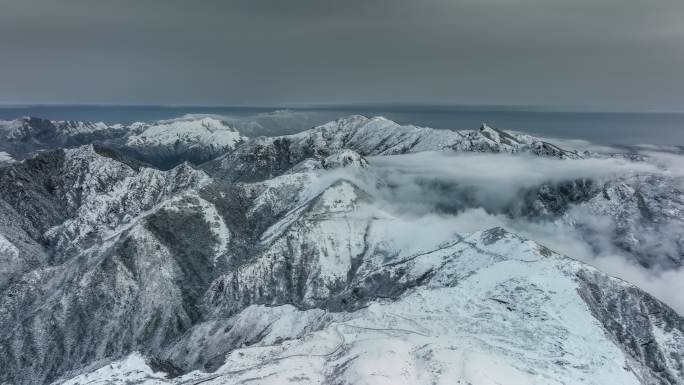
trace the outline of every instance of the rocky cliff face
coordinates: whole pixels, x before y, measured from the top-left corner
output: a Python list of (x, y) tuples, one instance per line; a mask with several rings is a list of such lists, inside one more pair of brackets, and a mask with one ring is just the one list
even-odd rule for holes
[[(530, 137), (509, 134), (486, 127), (476, 131), (453, 132), (398, 125), (379, 118), (348, 117), (294, 136), (235, 140), (225, 154), (199, 168), (184, 162), (164, 172), (126, 156), (127, 152), (91, 145), (49, 152), (0, 169), (0, 384), (248, 383), (453, 383), (492, 383), (683, 384), (684, 320), (669, 307), (635, 287), (499, 228), (466, 235), (449, 231), (424, 239), (411, 238), (420, 231), (415, 222), (388, 212), (373, 193), (377, 175), (366, 157), (436, 149), (461, 151), (522, 152), (571, 160), (581, 156)], [(509, 215), (545, 215), (562, 220), (579, 204), (623, 218), (668, 218), (681, 221), (677, 189), (661, 178), (636, 177), (639, 185), (661, 186), (635, 196), (630, 179), (602, 186), (587, 180), (542, 186), (528, 193), (529, 208)]]

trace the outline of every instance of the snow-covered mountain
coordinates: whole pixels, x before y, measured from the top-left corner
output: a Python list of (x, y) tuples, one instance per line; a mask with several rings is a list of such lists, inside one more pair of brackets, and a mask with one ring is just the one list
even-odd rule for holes
[[(148, 364), (136, 353), (95, 371), (72, 378), (65, 384), (242, 384), (256, 381), (263, 384), (455, 384), (639, 384), (680, 383), (683, 374), (678, 367), (684, 345), (680, 318), (669, 309), (660, 308), (652, 298), (624, 282), (606, 277), (594, 269), (499, 229), (494, 229), (454, 240), (429, 251), (390, 261), (364, 261), (357, 282), (364, 288), (363, 282), (385, 277), (409, 287), (389, 296), (376, 299), (355, 310), (345, 311), (284, 305), (278, 306), (251, 305), (231, 318), (207, 322), (196, 328), (181, 341), (187, 360), (204, 359), (211, 354), (222, 353), (220, 366), (210, 373), (199, 370), (171, 379), (164, 378), (161, 367)], [(627, 325), (623, 330), (616, 329), (616, 325)], [(655, 316), (641, 311), (656, 311)]]
[(203, 118), (183, 118), (167, 121), (162, 121), (151, 125), (139, 124), (140, 133), (127, 137), (126, 146), (139, 154), (144, 159), (155, 164), (163, 164), (172, 165), (179, 159), (190, 161), (196, 164), (205, 162), (234, 149), (236, 145), (245, 139), (237, 130), (221, 120), (207, 117)]
[[(509, 134), (486, 126), (474, 131), (442, 131), (397, 124), (385, 119), (351, 116), (293, 135), (247, 139), (223, 124), (205, 120), (199, 127), (188, 121), (130, 126), (124, 139), (158, 154), (172, 150), (184, 155), (191, 148), (213, 148), (224, 153), (199, 167), (184, 162), (164, 171), (140, 161), (130, 144), (115, 148), (92, 144), (46, 152), (0, 168), (0, 369), (0, 384), (243, 384), (247, 383), (378, 384), (468, 383), (473, 384), (684, 384), (684, 317), (637, 287), (500, 228), (464, 234), (446, 226), (427, 226), (424, 218), (405, 216), (379, 192), (387, 183), (370, 156), (432, 151), (528, 154), (571, 162), (592, 154), (568, 151), (527, 135)], [(511, 217), (537, 216), (572, 223), (577, 207), (602, 212), (637, 232), (645, 201), (654, 217), (682, 221), (680, 187), (660, 174), (611, 181), (609, 185), (571, 181), (540, 185), (523, 195), (529, 209), (508, 212)], [(654, 194), (628, 190), (637, 183)]]
[[(153, 165), (169, 168), (186, 161), (198, 164), (212, 159), (231, 151), (247, 139), (234, 126), (219, 118), (202, 116), (187, 116), (180, 118), (149, 123), (136, 123), (125, 125), (75, 121), (53, 121), (37, 118), (22, 118), (11, 121), (0, 121), (0, 150), (17, 159), (23, 159), (41, 151), (62, 148), (70, 148), (85, 144), (99, 144), (119, 149)], [(564, 157), (577, 157), (575, 153), (565, 152), (552, 144), (530, 136), (517, 134), (512, 135), (484, 125), (478, 130), (453, 131), (401, 125), (380, 117), (368, 118), (361, 116), (351, 116), (313, 128), (303, 133), (254, 141), (251, 145), (264, 145), (275, 142), (292, 141), (302, 148), (302, 141), (313, 140), (312, 146), (333, 146), (328, 151), (334, 151), (342, 146), (351, 148), (364, 155), (391, 154), (450, 148), (463, 151), (508, 152), (528, 151), (537, 154)]]
[[(612, 242), (616, 248), (632, 256), (639, 264), (648, 268), (654, 267), (660, 269), (681, 269), (684, 265), (684, 226), (684, 186), (681, 179), (667, 175), (642, 175), (619, 178), (592, 187), (586, 197), (575, 205), (566, 209), (558, 221), (564, 224), (568, 224), (575, 228), (585, 229), (590, 242), (599, 248), (601, 239), (592, 239), (590, 232), (596, 232), (602, 226), (610, 226), (613, 235)], [(601, 219), (603, 223), (594, 224), (588, 214)]]
[(237, 144), (245, 139), (237, 130), (220, 119), (205, 117), (186, 117), (149, 123), (135, 123), (128, 125), (70, 121), (52, 121), (35, 118), (23, 118), (11, 121), (0, 121), (0, 150), (18, 159), (29, 157), (39, 151), (61, 148), (71, 148), (86, 144), (98, 144), (117, 149), (138, 159), (166, 169), (171, 168), (185, 161), (189, 161), (198, 164), (214, 158), (234, 148)]
[(98, 123), (75, 121), (52, 121), (44, 119), (29, 117), (8, 121), (0, 121), (0, 150), (17, 159), (22, 159), (33, 154), (37, 151), (68, 147), (73, 147), (100, 141), (101, 142), (119, 138), (127, 134), (128, 129), (121, 125), (114, 125), (110, 126), (103, 123)]
[(9, 154), (7, 152), (1, 151), (0, 152), (0, 166), (12, 163), (15, 161), (13, 157)]
[(243, 145), (203, 166), (214, 177), (232, 181), (246, 181), (274, 177), (286, 171), (291, 167), (308, 158), (320, 159), (345, 149), (352, 150), (363, 156), (400, 154), (424, 151), (451, 150), (460, 152), (513, 153), (521, 152), (561, 158), (579, 158), (580, 154), (562, 149), (540, 139), (525, 135), (509, 134), (484, 125), (478, 130), (452, 131), (413, 126), (403, 126), (382, 117), (370, 118), (358, 115), (339, 119), (298, 134), (273, 137), (254, 138)]

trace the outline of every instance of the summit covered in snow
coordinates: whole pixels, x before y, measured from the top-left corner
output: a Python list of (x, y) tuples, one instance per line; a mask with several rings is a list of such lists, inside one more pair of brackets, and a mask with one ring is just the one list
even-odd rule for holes
[(245, 139), (237, 130), (221, 120), (213, 118), (206, 117), (197, 119), (191, 118), (183, 118), (166, 121), (161, 121), (151, 125), (141, 124), (135, 126), (141, 132), (127, 137), (126, 146), (146, 157), (158, 158), (157, 162), (172, 161), (181, 158), (198, 164), (234, 149), (236, 145)]

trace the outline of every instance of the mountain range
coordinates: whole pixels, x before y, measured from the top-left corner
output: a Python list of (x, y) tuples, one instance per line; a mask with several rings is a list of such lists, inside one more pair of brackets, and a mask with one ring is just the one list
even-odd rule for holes
[[(25, 118), (0, 123), (0, 372), (0, 384), (470, 384), (684, 384), (684, 319), (672, 308), (638, 287), (502, 227), (465, 232), (443, 225), (428, 227), (395, 192), (407, 188), (384, 167), (390, 162), (411, 165), (423, 155), (455, 156), (475, 153), (503, 163), (512, 159), (545, 159), (555, 165), (619, 164), (636, 172), (544, 179), (516, 190), (515, 201), (483, 207), (480, 190), (458, 179), (446, 183), (419, 177), (416, 186), (430, 188), (443, 198), (428, 214), (441, 218), (484, 207), (488, 214), (567, 228), (596, 250), (615, 249), (643, 268), (678, 269), (684, 260), (684, 195), (680, 175), (643, 154), (566, 149), (545, 139), (482, 125), (479, 129), (454, 131), (401, 125), (381, 117), (348, 116), (293, 135), (249, 138), (219, 118), (197, 117), (124, 125)], [(585, 219), (599, 217), (609, 239), (596, 237), (596, 228)]]

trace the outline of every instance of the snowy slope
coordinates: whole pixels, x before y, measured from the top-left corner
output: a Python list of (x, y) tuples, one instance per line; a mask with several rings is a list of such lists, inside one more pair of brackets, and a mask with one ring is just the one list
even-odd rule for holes
[(80, 135), (91, 134), (95, 132), (120, 128), (118, 127), (111, 127), (101, 122), (65, 121), (52, 121), (36, 118), (27, 117), (9, 121), (0, 121), (0, 134), (5, 140), (16, 141), (27, 140), (38, 136), (47, 134), (46, 130), (50, 129), (54, 130), (56, 134), (71, 137)]
[[(124, 164), (102, 156), (96, 152), (92, 146), (86, 146), (66, 151), (67, 162), (64, 166), (68, 173), (79, 173), (73, 177), (75, 185), (65, 186), (70, 192), (79, 192), (78, 196), (69, 192), (65, 197), (73, 206), (79, 206), (75, 216), (47, 230), (44, 236), (58, 254), (79, 252), (95, 243), (100, 243), (129, 228), (142, 216), (148, 215), (171, 201), (182, 197), (184, 193), (199, 189), (210, 182), (208, 176), (184, 164), (166, 172), (150, 168), (135, 170)], [(106, 189), (102, 189), (102, 184), (107, 185)]]
[(172, 120), (160, 121), (151, 125), (142, 125), (139, 129), (143, 131), (128, 138), (129, 145), (134, 146), (172, 146), (179, 141), (185, 144), (192, 145), (198, 145), (222, 147), (232, 147), (242, 139), (240, 133), (226, 123), (220, 120), (206, 117), (201, 119), (185, 118), (181, 118)]
[(0, 152), (0, 166), (8, 164), (15, 162), (14, 158), (9, 154), (7, 152), (1, 151)]
[(61, 148), (72, 148), (87, 144), (96, 144), (119, 149), (132, 154), (143, 160), (169, 169), (185, 161), (200, 163), (232, 150), (244, 137), (226, 123), (218, 119), (198, 117), (185, 117), (176, 119), (160, 121), (152, 123), (135, 123), (127, 125), (117, 124), (109, 125), (101, 122), (73, 121), (53, 121), (37, 118), (22, 118), (10, 121), (0, 121), (0, 151), (4, 151), (16, 158), (21, 159), (29, 157), (40, 151)]
[(235, 148), (238, 143), (246, 139), (236, 130), (221, 120), (207, 117), (199, 119), (191, 118), (182, 118), (154, 123), (155, 124), (140, 126), (141, 132), (127, 138), (126, 146), (149, 158), (148, 161), (155, 161), (172, 160), (176, 158), (180, 158), (197, 163), (201, 163)]
[(121, 125), (110, 125), (100, 122), (64, 121), (52, 121), (44, 119), (29, 117), (8, 121), (0, 121), (0, 150), (8, 153), (16, 159), (21, 159), (32, 156), (36, 151), (68, 147), (74, 147), (85, 144), (115, 140), (128, 134), (128, 128)]
[[(278, 307), (251, 306), (234, 317), (229, 324), (250, 335), (248, 328), (259, 324), (260, 342), (234, 350), (227, 355), (225, 364), (213, 373), (194, 372), (161, 383), (178, 384), (242, 384), (256, 382), (263, 384), (339, 384), (515, 384), (643, 384), (658, 383), (643, 363), (626, 354), (605, 330), (605, 326), (595, 317), (581, 294), (587, 284), (580, 277), (597, 273), (593, 268), (554, 253), (535, 243), (495, 229), (482, 233), (476, 233), (437, 250), (419, 255), (398, 264), (387, 263), (380, 269), (406, 269), (409, 276), (431, 273), (428, 280), (394, 300), (377, 300), (360, 310), (349, 312), (324, 312), (317, 310), (299, 310), (289, 305)], [(662, 344), (662, 354), (673, 354), (677, 357), (663, 375), (681, 379), (681, 351), (684, 347), (684, 334), (666, 323), (651, 325), (651, 332)], [(102, 374), (96, 372), (73, 379), (69, 383), (100, 383), (109, 376), (117, 379), (114, 383), (145, 383), (128, 374), (128, 357), (121, 365), (122, 369), (113, 376), (110, 367)], [(631, 289), (625, 282), (611, 280), (618, 288)], [(629, 298), (634, 305), (639, 305), (639, 298)]]
[(65, 382), (64, 385), (92, 385), (131, 384), (160, 385), (165, 383), (164, 379), (167, 375), (161, 371), (156, 373), (145, 363), (145, 358), (138, 353), (134, 353), (120, 361), (111, 363), (96, 370), (92, 373), (76, 377)]

